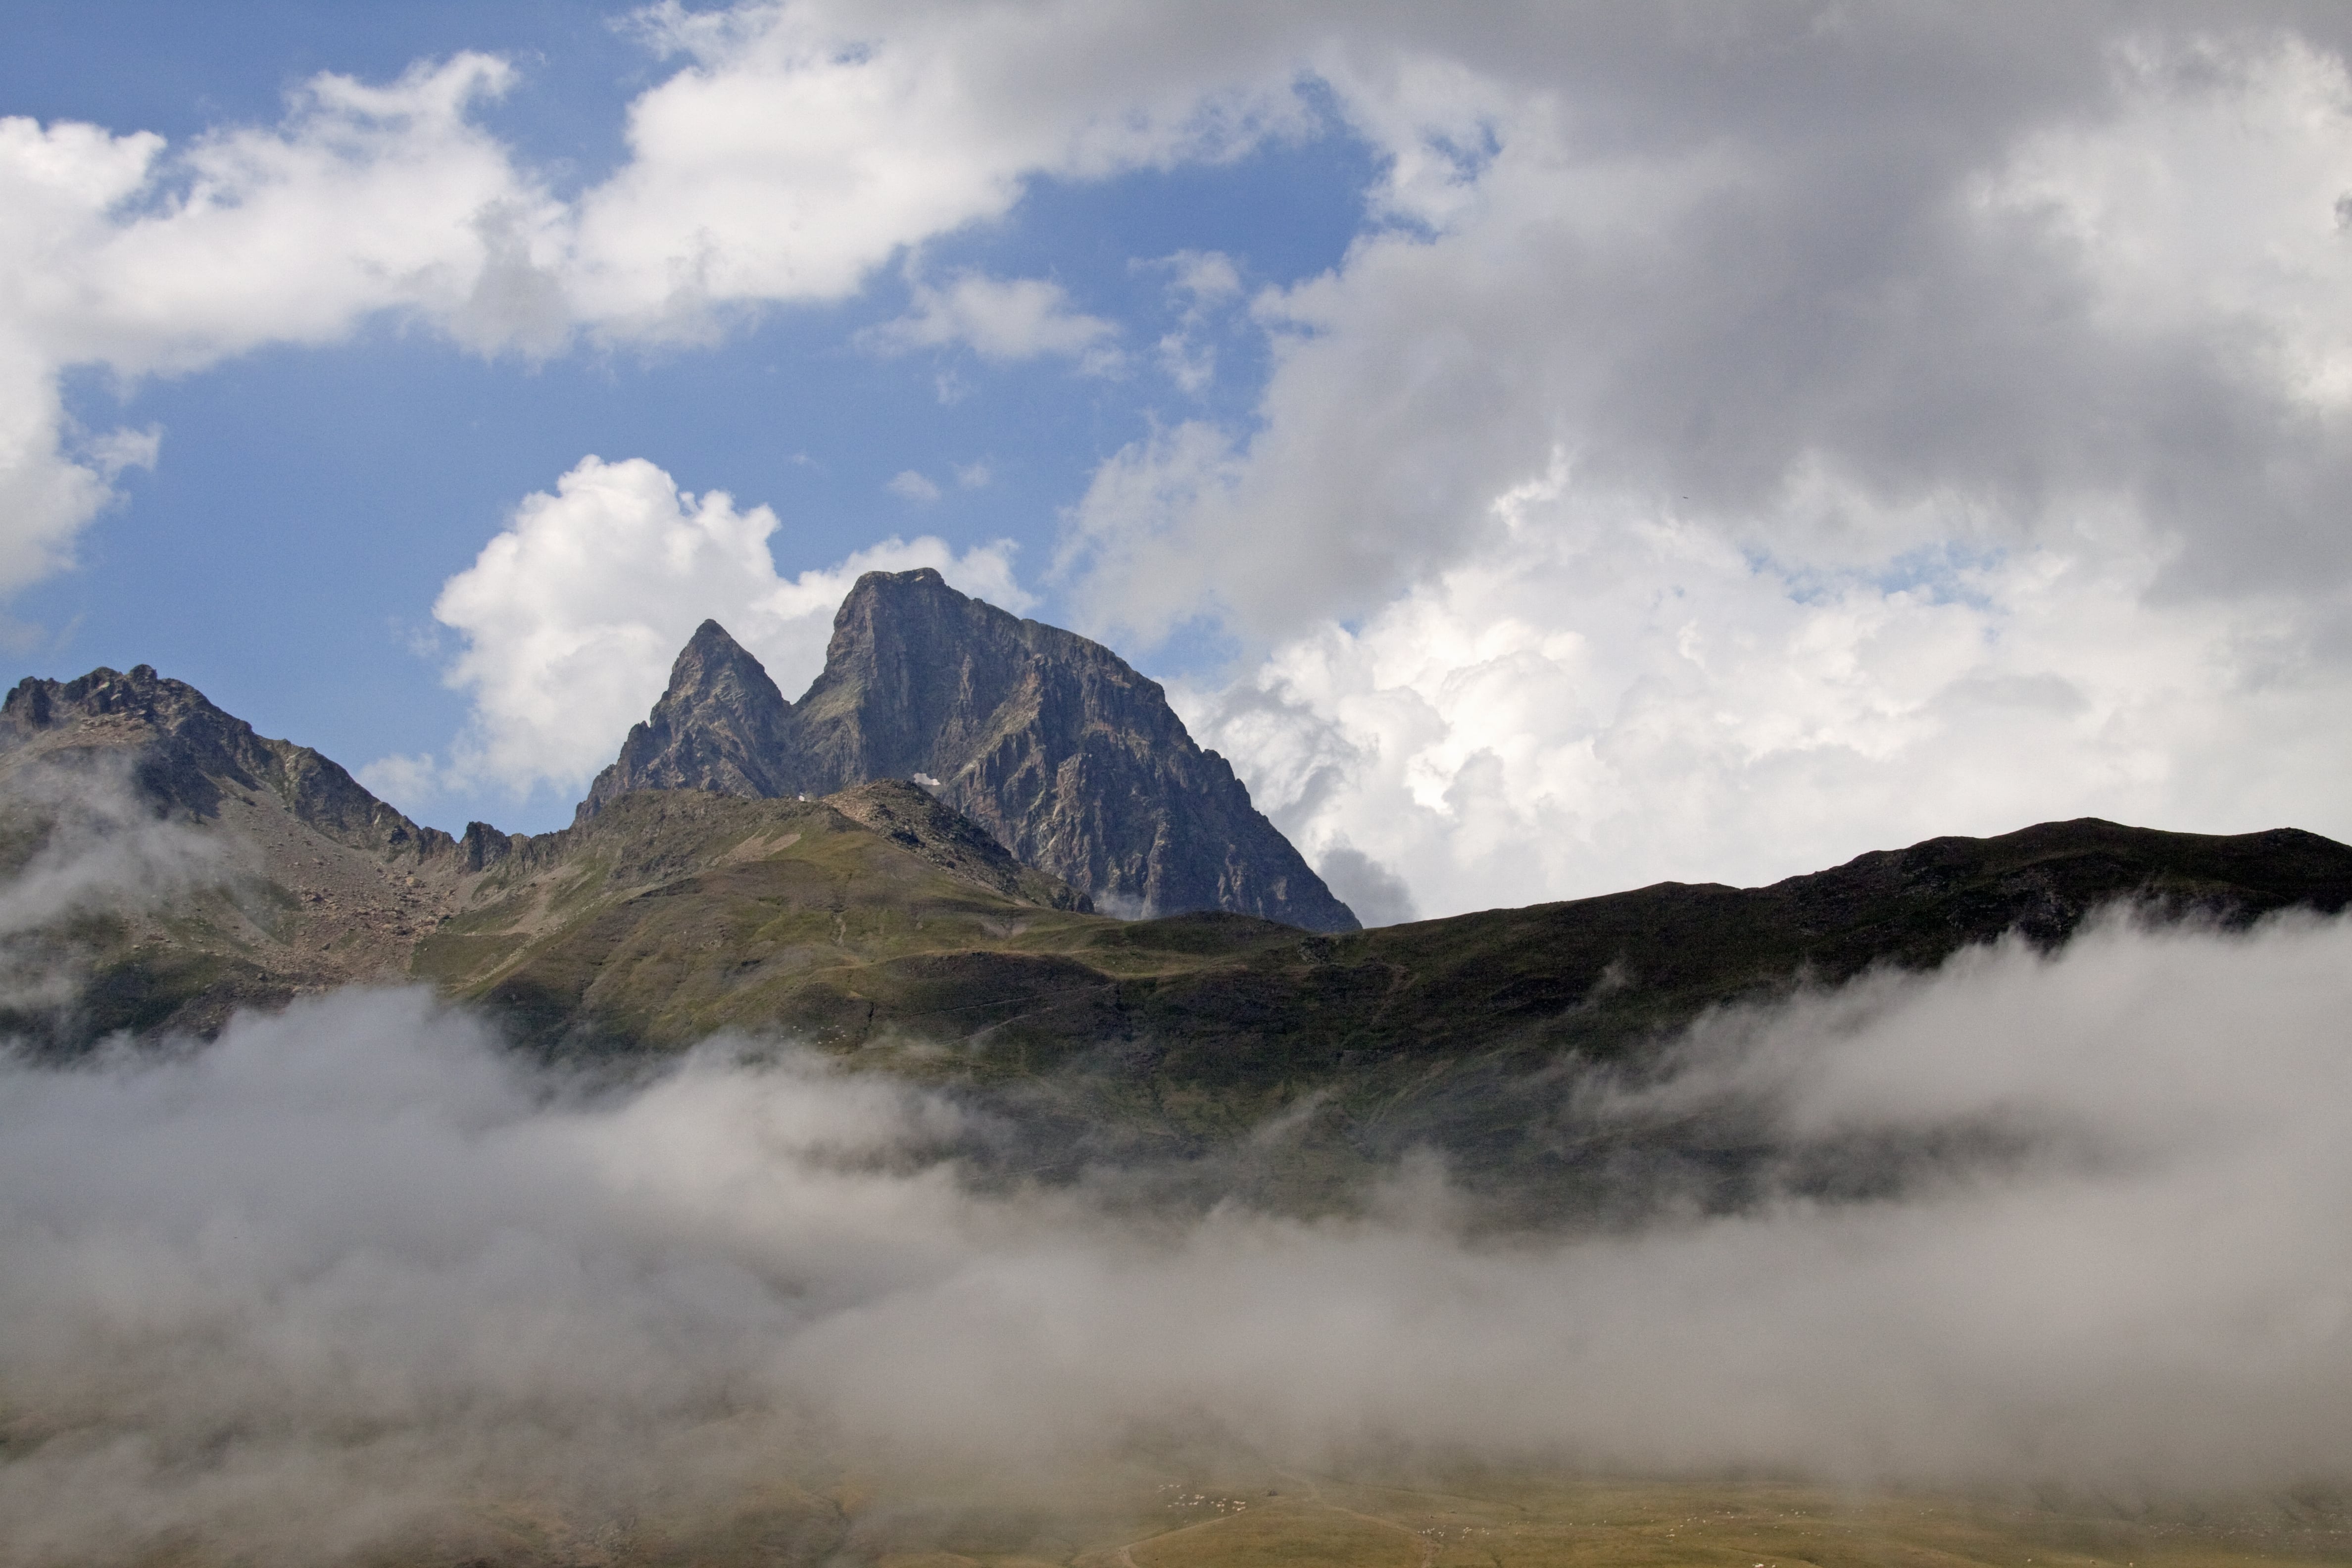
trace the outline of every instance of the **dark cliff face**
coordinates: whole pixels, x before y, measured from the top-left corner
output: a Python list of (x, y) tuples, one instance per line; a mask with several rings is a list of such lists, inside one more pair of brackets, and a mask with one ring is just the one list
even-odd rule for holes
[(677, 658), (667, 691), (645, 721), (633, 727), (616, 761), (599, 775), (575, 814), (575, 823), (585, 822), (622, 793), (643, 788), (697, 788), (727, 795), (770, 798), (794, 793), (778, 769), (785, 752), (790, 707), (761, 665), (714, 620), (706, 620)]
[(694, 648), (719, 629), (708, 623), (682, 658), (671, 689), (581, 806), (583, 818), (628, 788), (697, 787), (728, 794), (822, 796), (875, 778), (934, 778), (940, 799), (980, 824), (1023, 861), (1061, 878), (1108, 910), (1158, 915), (1221, 909), (1325, 931), (1355, 931), (1360, 923), (1263, 815), (1223, 758), (1196, 746), (1158, 687), (1098, 643), (1022, 618), (954, 591), (934, 570), (863, 576), (839, 609), (824, 669), (798, 704), (782, 704), (769, 742), (772, 684), (741, 680), (741, 710), (719, 688), (699, 686)]

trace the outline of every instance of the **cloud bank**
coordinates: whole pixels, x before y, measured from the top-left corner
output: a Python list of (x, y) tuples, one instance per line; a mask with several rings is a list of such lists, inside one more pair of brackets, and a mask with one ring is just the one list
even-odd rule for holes
[(1327, 61), (1342, 111), (1389, 157), (1370, 227), (1336, 269), (1252, 302), (1276, 360), (1249, 420), (1159, 427), (1098, 468), (1063, 541), (1058, 577), (1087, 626), (1136, 646), (1207, 615), (1242, 644), (1238, 679), (1197, 676), (1183, 710), (1314, 860), (1368, 857), (1428, 914), (1597, 892), (1667, 878), (1759, 882), (1923, 837), (2088, 814), (2222, 833), (2294, 823), (2345, 837), (2352, 820), (2334, 791), (2352, 563), (2334, 518), (2348, 490), (2339, 302), (2352, 259), (2340, 212), (2352, 111), (2339, 26), (2317, 12), (2053, 13), (1721, 8), (1713, 25), (1571, 9), (1549, 33), (1500, 10), (1437, 37), (1395, 26)]
[(2352, 934), (2341, 922), (2284, 921), (2241, 937), (2104, 925), (2051, 961), (2017, 947), (1976, 951), (1930, 978), (1885, 979), (1702, 1026), (1654, 1082), (1593, 1084), (1592, 1115), (1643, 1116), (1737, 1101), (1791, 1142), (2003, 1131), (2003, 1159), (1932, 1163), (1900, 1191), (1846, 1205), (1770, 1196), (1741, 1213), (1576, 1236), (1467, 1238), (1450, 1226), (1443, 1191), (1410, 1175), (1365, 1217), (1310, 1224), (1232, 1207), (1154, 1224), (1098, 1214), (1079, 1192), (976, 1192), (942, 1154), (988, 1130), (941, 1100), (789, 1054), (757, 1061), (712, 1047), (641, 1087), (592, 1092), (529, 1077), (477, 1023), (412, 993), (344, 993), (235, 1023), (208, 1050), (66, 1070), (0, 1069), (0, 1375), (10, 1438), (0, 1457), (0, 1562), (127, 1560), (163, 1541), (288, 1562), (478, 1532), (490, 1501), (524, 1498), (583, 1532), (640, 1506), (723, 1510), (822, 1457), (901, 1481), (942, 1466), (1014, 1489), (1171, 1430), (1278, 1464), (1335, 1463), (1364, 1448), (1685, 1473), (1741, 1468), (1929, 1485), (2021, 1481), (2201, 1491), (2338, 1478), (2352, 1430), (2352, 1251), (2337, 1221), (2352, 1191), (2352, 1084), (2340, 1042)]
[(2162, 594), (2157, 559), (2042, 545), (1995, 552), (1927, 548), (1879, 570), (1812, 568), (1746, 552), (1705, 523), (1585, 493), (1570, 465), (1560, 460), (1496, 501), (1500, 539), (1351, 626), (1329, 624), (1286, 640), (1227, 688), (1176, 683), (1172, 693), (1196, 735), (1234, 759), (1257, 802), (1318, 863), (1352, 856), (1404, 880), (1423, 915), (1597, 894), (1667, 879), (1755, 885), (1941, 834), (1998, 835), (2038, 820), (2083, 816), (2205, 831), (2241, 832), (2292, 824), (2344, 832), (2328, 784), (2352, 760), (2336, 716), (2352, 703), (2352, 672), (2328, 655), (2306, 609), (2281, 592), (2180, 598)]

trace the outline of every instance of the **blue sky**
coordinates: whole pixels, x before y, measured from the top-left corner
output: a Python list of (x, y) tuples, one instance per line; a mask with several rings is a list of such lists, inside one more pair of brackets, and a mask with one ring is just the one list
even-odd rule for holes
[(1612, 6), (890, 5), (765, 1), (735, 6), (16, 5), (0, 75), (0, 583), (17, 674), (154, 663), (270, 732), (318, 746), (427, 822), (556, 826), (704, 613), (728, 620), (793, 689), (811, 673), (830, 603), (861, 566), (938, 563), (966, 588), (1105, 638), (1156, 677), (1340, 890), (1379, 918), (1572, 895), (1663, 878), (1758, 881), (1914, 838), (2087, 814), (2196, 830), (2352, 829), (2338, 784), (2347, 751), (2352, 258), (2336, 205), (2352, 186), (2352, 84), (2331, 7), (2182, 5), (2160, 14), (1987, 7), (1862, 14), (1790, 0), (1675, 16)]

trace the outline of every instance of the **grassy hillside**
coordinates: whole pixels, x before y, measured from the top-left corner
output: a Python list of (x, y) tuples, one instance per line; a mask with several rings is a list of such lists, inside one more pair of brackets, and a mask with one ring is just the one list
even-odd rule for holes
[[(675, 1051), (723, 1029), (778, 1035), (976, 1095), (1030, 1135), (1010, 1159), (1026, 1173), (1073, 1173), (1088, 1163), (1155, 1164), (1203, 1186), (1311, 1206), (1335, 1200), (1416, 1143), (1442, 1148), (1467, 1183), (1582, 1211), (1671, 1179), (1729, 1203), (1764, 1152), (1749, 1130), (1727, 1121), (1600, 1132), (1563, 1123), (1561, 1062), (1631, 1064), (1706, 1010), (1844, 979), (1875, 964), (1930, 968), (1961, 947), (2016, 931), (2046, 946), (2061, 943), (2091, 910), (2122, 899), (2158, 917), (2242, 922), (2288, 906), (2337, 910), (2352, 900), (2352, 848), (2292, 830), (2228, 838), (2168, 834), (2091, 821), (2047, 825), (1991, 840), (1942, 839), (1758, 889), (1679, 885), (1329, 937), (1223, 913), (1133, 923), (1042, 906), (937, 865), (818, 803), (742, 801), (685, 792), (633, 795), (540, 858), (519, 856), (416, 948), (415, 973), (502, 1013), (534, 1047), (555, 1054)], [(1281, 1140), (1247, 1135), (1288, 1117)]]
[(686, 792), (643, 792), (538, 856), (522, 856), (484, 877), (470, 905), (417, 944), (414, 973), (507, 1010), (531, 1037), (674, 1049), (720, 1027), (807, 1029), (819, 1043), (855, 1047), (910, 1037), (1034, 1058), (1061, 1056), (1110, 1040), (1150, 1042), (1177, 1077), (1246, 1089), (1379, 1062), (1449, 1062), (1503, 1047), (1613, 1058), (1707, 1007), (1846, 978), (1875, 963), (1929, 968), (1960, 947), (2017, 931), (2047, 946), (2062, 942), (2094, 908), (2130, 899), (2158, 916), (2243, 921), (2291, 905), (2337, 910), (2352, 900), (2352, 848), (2291, 830), (2227, 838), (2162, 833), (2092, 821), (2046, 825), (1991, 840), (1941, 839), (1758, 889), (1668, 883), (1625, 893), (1327, 937), (1223, 913), (1129, 923), (1055, 908), (951, 872), (819, 803), (747, 801)]
[(548, 1049), (679, 1047), (724, 1027), (786, 1029), (820, 1046), (856, 1046), (875, 1032), (877, 1015), (941, 1020), (940, 1032), (967, 1033), (979, 1021), (933, 983), (877, 984), (898, 965), (985, 951), (1113, 923), (1045, 904), (1054, 889), (941, 863), (947, 853), (904, 828), (908, 843), (859, 824), (824, 802), (749, 800), (688, 792), (637, 792), (537, 852), (519, 853), (484, 875), (467, 905), (417, 943), (411, 972), (449, 992), (499, 1008), (523, 1037)]

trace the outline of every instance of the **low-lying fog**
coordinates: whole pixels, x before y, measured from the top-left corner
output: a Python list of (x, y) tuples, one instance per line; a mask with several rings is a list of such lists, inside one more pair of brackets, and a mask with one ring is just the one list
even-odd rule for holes
[(1994, 1130), (2033, 1152), (1907, 1185), (1901, 1198), (1830, 1206), (1793, 1199), (1601, 1236), (1473, 1239), (1455, 1227), (1434, 1170), (1410, 1168), (1366, 1218), (1309, 1223), (1242, 1211), (1116, 1218), (1076, 1192), (984, 1193), (959, 1183), (957, 1110), (938, 1100), (790, 1054), (753, 1064), (723, 1041), (628, 1091), (569, 1089), (502, 1057), (488, 1026), (412, 991), (350, 992), (236, 1022), (211, 1047), (66, 1070), (12, 1064), (0, 1080), (0, 1561), (101, 1560), (173, 1539), (319, 1561), (489, 1497), (535, 1494), (589, 1510), (730, 1492), (794, 1452), (1025, 1479), (1156, 1433), (1234, 1442), (1280, 1463), (1380, 1449), (1679, 1472), (1739, 1467), (1937, 1485), (2028, 1480), (2142, 1489), (2268, 1487), (2343, 1474), (2352, 1442), (2352, 925), (2289, 919), (2243, 937), (2100, 925), (2052, 962), (2013, 946), (1974, 952), (1926, 980), (1881, 980), (1698, 1030), (1663, 1085), (1591, 1095), (1600, 1115), (1732, 1097), (1761, 1105), (1792, 1141)]

